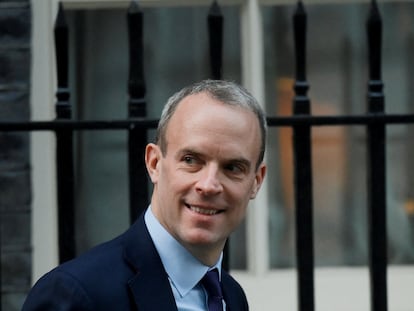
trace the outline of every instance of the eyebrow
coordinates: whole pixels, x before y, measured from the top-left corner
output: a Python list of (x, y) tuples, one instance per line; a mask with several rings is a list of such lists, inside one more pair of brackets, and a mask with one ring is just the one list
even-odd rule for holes
[[(232, 158), (226, 159), (223, 161), (227, 164), (232, 163), (237, 163), (247, 167), (249, 170), (252, 166), (251, 161), (243, 157), (238, 157), (240, 158)], [(178, 151), (177, 150), (176, 156), (179, 157), (180, 157), (186, 154), (191, 154), (200, 157), (205, 157), (203, 153), (191, 148), (185, 148)]]
[(186, 154), (199, 155), (201, 156), (203, 154), (199, 152), (194, 149), (188, 148), (183, 148), (185, 149), (181, 149), (176, 152), (176, 156), (180, 157), (181, 156)]

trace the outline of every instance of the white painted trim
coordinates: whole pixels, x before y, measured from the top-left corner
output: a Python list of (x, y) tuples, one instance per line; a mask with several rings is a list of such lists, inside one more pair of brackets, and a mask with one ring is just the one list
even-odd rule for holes
[[(32, 205), (32, 243), (33, 251), (32, 280), (36, 281), (40, 276), (57, 264), (57, 232), (56, 199), (55, 138), (52, 132), (31, 132), (31, 141), (32, 189), (33, 198)], [(31, 89), (31, 120), (50, 120), (54, 118), (54, 69), (54, 54), (52, 33), (53, 27), (52, 12), (53, 6), (50, 0), (32, 2), (33, 23), (32, 34), (32, 66)]]
[[(366, 267), (347, 268), (341, 267), (333, 267), (331, 268), (316, 268), (315, 273), (315, 298), (316, 310), (321, 311), (365, 311), (370, 310), (370, 302), (369, 273)], [(231, 272), (233, 276), (240, 282), (246, 293), (251, 310), (269, 311), (280, 310), (297, 310), (297, 280), (296, 271), (291, 269), (273, 270), (261, 277), (240, 271)], [(404, 311), (413, 310), (414, 302), (414, 296), (412, 292), (414, 285), (414, 266), (390, 266), (388, 270), (388, 311)]]
[[(261, 105), (265, 104), (264, 95), (264, 70), (263, 47), (262, 22), (259, 4), (257, 0), (249, 0), (241, 7), (241, 31), (242, 45), (241, 49), (242, 53), (242, 84), (254, 95)], [(268, 190), (266, 179), (257, 197), (252, 203), (248, 210), (247, 217), (247, 252), (248, 270), (257, 275), (262, 275), (269, 269), (268, 230)]]

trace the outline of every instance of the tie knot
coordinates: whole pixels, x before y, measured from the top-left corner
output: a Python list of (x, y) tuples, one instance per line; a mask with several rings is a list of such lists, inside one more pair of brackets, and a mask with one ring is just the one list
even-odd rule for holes
[(208, 271), (202, 279), (201, 282), (210, 297), (214, 297), (222, 299), (223, 298), (221, 286), (219, 279), (218, 269), (214, 269), (209, 271)]

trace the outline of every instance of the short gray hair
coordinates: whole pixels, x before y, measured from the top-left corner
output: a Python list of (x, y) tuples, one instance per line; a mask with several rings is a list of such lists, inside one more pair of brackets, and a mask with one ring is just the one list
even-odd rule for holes
[(168, 124), (176, 109), (180, 102), (187, 96), (202, 93), (207, 93), (213, 98), (225, 104), (244, 108), (253, 112), (256, 116), (259, 123), (261, 134), (261, 145), (257, 167), (258, 167), (264, 158), (267, 132), (266, 123), (266, 117), (262, 109), (256, 99), (243, 87), (231, 81), (219, 80), (203, 80), (182, 89), (169, 98), (163, 109), (158, 125), (156, 137), (156, 141), (165, 156), (167, 149), (166, 133)]

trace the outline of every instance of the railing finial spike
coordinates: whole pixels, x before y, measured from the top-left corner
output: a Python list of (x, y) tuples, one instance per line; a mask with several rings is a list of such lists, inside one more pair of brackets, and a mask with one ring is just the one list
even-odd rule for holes
[(132, 12), (136, 12), (140, 10), (139, 1), (137, 0), (131, 0), (130, 5), (128, 11), (134, 13)]
[(63, 4), (60, 0), (58, 4), (58, 9), (56, 18), (55, 23), (55, 27), (66, 27), (66, 21)]
[(382, 37), (382, 21), (380, 12), (376, 1), (372, 0), (366, 26), (367, 26), (368, 44), (368, 54), (369, 62), (370, 80), (381, 80), (381, 59)]
[(223, 30), (224, 19), (218, 2), (214, 0), (211, 5), (209, 11), (207, 19), (208, 30), (210, 50), (210, 57), (211, 77), (214, 79), (222, 79), (222, 70)]
[(213, 0), (213, 1), (210, 7), (209, 14), (210, 15), (221, 15), (221, 10), (219, 5), (217, 1), (218, 0)]

